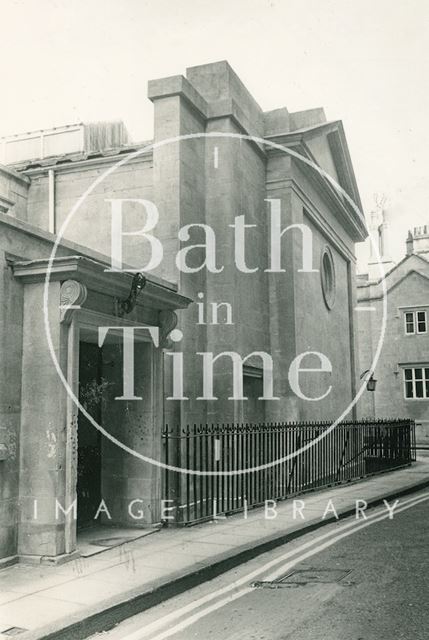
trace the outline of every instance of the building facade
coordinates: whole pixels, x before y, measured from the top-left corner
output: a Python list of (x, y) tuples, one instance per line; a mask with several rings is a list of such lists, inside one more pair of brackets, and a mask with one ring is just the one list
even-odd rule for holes
[[(418, 446), (429, 446), (429, 247), (429, 226), (422, 226), (409, 232), (406, 244), (406, 256), (396, 265), (389, 263), (390, 268), (382, 280), (370, 263), (369, 274), (358, 278), (359, 334), (360, 361), (363, 371), (371, 365), (381, 338), (382, 347), (375, 374), (377, 384), (375, 392), (363, 395), (360, 404), (361, 417), (382, 417), (411, 418), (416, 420), (416, 437)], [(388, 242), (384, 234), (388, 228), (385, 215), (382, 228), (375, 227), (386, 247)], [(383, 325), (384, 291), (386, 295), (386, 324), (384, 338), (380, 336)]]
[[(359, 368), (355, 326), (355, 244), (366, 239), (365, 226), (343, 193), (360, 206), (359, 195), (341, 122), (327, 122), (321, 108), (291, 114), (284, 108), (264, 113), (228, 64), (221, 62), (189, 68), (184, 75), (150, 81), (148, 95), (154, 106), (154, 139), (146, 143), (131, 146), (122, 125), (79, 125), (3, 139), (0, 178), (1, 339), (2, 347), (0, 449), (0, 558), (65, 558), (76, 552), (78, 525), (88, 525), (101, 498), (109, 504), (110, 524), (152, 526), (161, 520), (162, 472), (152, 461), (162, 460), (162, 426), (212, 422), (258, 422), (282, 420), (337, 419), (355, 397)], [(125, 392), (126, 327), (134, 340), (132, 389)], [(267, 392), (267, 369), (261, 353), (272, 358), (273, 394)], [(139, 499), (143, 517), (137, 521), (129, 512), (130, 501)], [(154, 260), (154, 244), (141, 230), (151, 230), (163, 259)], [(213, 385), (202, 364), (222, 353), (212, 364)], [(120, 245), (122, 270), (111, 258)], [(243, 359), (233, 367), (231, 352)], [(77, 495), (77, 524), (72, 510)], [(342, 187), (337, 190), (324, 172)], [(87, 413), (77, 410), (77, 398)], [(90, 421), (102, 425), (102, 434)]]

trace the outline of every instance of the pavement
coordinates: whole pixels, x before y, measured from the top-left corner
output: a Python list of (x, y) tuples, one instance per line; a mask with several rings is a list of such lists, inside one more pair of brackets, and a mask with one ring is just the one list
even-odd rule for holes
[(249, 510), (247, 517), (239, 513), (217, 521), (184, 528), (168, 528), (90, 557), (79, 557), (66, 564), (54, 566), (16, 564), (0, 571), (0, 639), (18, 636), (21, 640), (60, 640), (85, 638), (93, 633), (110, 628), (118, 622), (154, 606), (258, 556), (336, 520), (336, 516), (346, 517), (356, 513), (356, 501), (366, 501), (369, 507), (379, 505), (385, 498), (391, 505), (395, 499), (429, 485), (429, 457), (423, 457), (410, 467), (371, 477), (357, 483), (341, 485), (278, 502), (275, 510), (261, 508)]

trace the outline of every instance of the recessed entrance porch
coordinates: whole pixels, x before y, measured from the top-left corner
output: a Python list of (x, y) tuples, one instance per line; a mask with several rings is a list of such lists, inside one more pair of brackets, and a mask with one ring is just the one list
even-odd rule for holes
[[(79, 330), (79, 400), (82, 410), (78, 411), (77, 430), (77, 532), (96, 526), (108, 526), (142, 528), (155, 525), (155, 507), (152, 503), (152, 487), (157, 480), (158, 468), (146, 463), (131, 452), (159, 460), (160, 436), (154, 424), (156, 397), (154, 385), (156, 374), (153, 346), (146, 336), (136, 331), (134, 335), (134, 391), (136, 399), (126, 400), (122, 398), (124, 382), (123, 377), (124, 357), (122, 336), (114, 333), (109, 334), (101, 347), (98, 346), (98, 332), (87, 324), (82, 323)], [(94, 422), (90, 421), (85, 413), (89, 414)]]
[[(21, 442), (22, 467), (20, 471), (21, 507), (18, 542), (20, 555), (56, 559), (74, 554), (77, 548), (77, 530), (85, 530), (95, 522), (103, 526), (139, 529), (151, 528), (159, 522), (162, 496), (160, 468), (141, 457), (161, 460), (161, 434), (163, 423), (163, 348), (168, 333), (175, 325), (174, 309), (186, 307), (190, 301), (165, 285), (148, 280), (144, 290), (129, 313), (117, 314), (118, 302), (129, 297), (133, 276), (125, 273), (107, 274), (104, 265), (82, 257), (56, 258), (48, 287), (47, 313), (49, 329), (47, 334), (43, 305), (47, 260), (14, 264), (14, 275), (24, 282), (24, 315), (23, 398), (31, 399), (22, 407)], [(135, 399), (123, 399), (124, 375), (124, 343), (126, 327), (133, 327), (133, 343)], [(158, 342), (153, 340), (147, 327), (157, 327)], [(104, 338), (100, 341), (100, 328), (104, 328)]]

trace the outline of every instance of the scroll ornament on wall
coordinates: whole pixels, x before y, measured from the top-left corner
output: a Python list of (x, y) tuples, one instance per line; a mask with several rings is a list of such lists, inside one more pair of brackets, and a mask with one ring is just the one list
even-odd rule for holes
[(66, 280), (62, 285), (60, 291), (60, 323), (69, 323), (71, 319), (74, 310), (79, 309), (86, 299), (87, 295), (87, 289), (85, 285), (75, 280)]

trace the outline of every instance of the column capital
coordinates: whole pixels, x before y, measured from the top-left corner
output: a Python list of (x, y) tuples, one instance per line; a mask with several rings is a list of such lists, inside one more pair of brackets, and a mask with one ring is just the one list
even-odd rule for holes
[(60, 323), (70, 324), (71, 320), (74, 311), (80, 308), (87, 298), (87, 289), (85, 285), (75, 280), (68, 279), (61, 285), (60, 294)]

